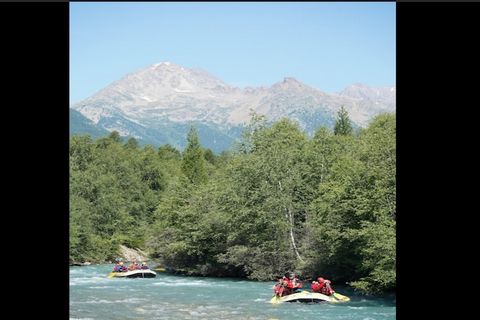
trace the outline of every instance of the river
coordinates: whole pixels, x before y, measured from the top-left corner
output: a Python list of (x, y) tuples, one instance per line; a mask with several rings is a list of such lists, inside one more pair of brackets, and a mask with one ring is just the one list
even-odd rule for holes
[(395, 297), (372, 298), (354, 294), (351, 289), (334, 286), (337, 291), (352, 298), (350, 302), (339, 304), (322, 303), (312, 304), (296, 303), (270, 304), (274, 282), (260, 282), (236, 279), (179, 276), (158, 273), (156, 278), (134, 279), (106, 278), (114, 265), (106, 264), (78, 267), (70, 267), (70, 319), (97, 319), (101, 320), (146, 319), (249, 319), (267, 320), (280, 319), (377, 320), (396, 319)]

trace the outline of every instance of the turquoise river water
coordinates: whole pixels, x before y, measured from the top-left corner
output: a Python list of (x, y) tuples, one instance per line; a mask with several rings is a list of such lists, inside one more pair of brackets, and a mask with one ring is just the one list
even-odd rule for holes
[(269, 303), (274, 282), (262, 282), (234, 279), (178, 276), (158, 273), (156, 278), (135, 279), (107, 278), (108, 273), (112, 270), (113, 264), (76, 267), (70, 267), (70, 319), (100, 319), (104, 320), (143, 319), (260, 319), (264, 320), (283, 319), (378, 320), (396, 319), (395, 297), (371, 298), (355, 294), (349, 288), (335, 287), (338, 292), (351, 297), (350, 302), (340, 304), (320, 303), (286, 303), (275, 305)]

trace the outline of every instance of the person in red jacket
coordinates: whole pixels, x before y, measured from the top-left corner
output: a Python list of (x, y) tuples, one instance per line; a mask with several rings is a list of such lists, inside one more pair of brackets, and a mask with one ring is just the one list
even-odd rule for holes
[(290, 282), (290, 283), (286, 286), (291, 289), (292, 293), (294, 293), (301, 288), (302, 288), (303, 285), (298, 278), (294, 273), (291, 273), (289, 278)]
[(281, 278), (274, 288), (274, 291), (277, 296), (285, 296), (293, 293), (297, 290), (302, 287), (302, 283), (299, 280), (295, 275), (294, 273), (288, 272), (287, 272), (282, 279)]
[(318, 277), (317, 280), (312, 282), (311, 288), (313, 292), (321, 293), (327, 295), (331, 295), (335, 293), (335, 292), (331, 286), (331, 282), (330, 280), (326, 280), (322, 277)]
[(286, 282), (284, 282), (283, 278), (280, 278), (276, 284), (275, 285), (273, 289), (276, 296), (281, 297), (284, 295), (284, 291), (286, 286)]

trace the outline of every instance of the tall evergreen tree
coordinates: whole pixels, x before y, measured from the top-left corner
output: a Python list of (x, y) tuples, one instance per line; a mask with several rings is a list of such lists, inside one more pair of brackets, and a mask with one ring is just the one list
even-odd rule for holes
[(119, 143), (121, 142), (121, 138), (119, 133), (116, 131), (112, 131), (110, 135), (109, 134), (109, 139), (110, 139), (115, 142)]
[(204, 156), (205, 160), (214, 165), (215, 163), (215, 156), (212, 151), (211, 149), (206, 149), (204, 153)]
[(337, 118), (334, 128), (334, 134), (337, 135), (351, 135), (353, 131), (352, 125), (350, 120), (348, 116), (348, 113), (343, 106), (342, 106), (340, 110), (338, 111)]
[(196, 128), (192, 126), (188, 134), (187, 139), (188, 144), (187, 147), (183, 153), (182, 166), (182, 170), (185, 175), (191, 183), (196, 184), (200, 184), (206, 181), (207, 177), (206, 168), (206, 161), (204, 157), (203, 151), (200, 145), (198, 135)]
[(135, 138), (131, 137), (130, 137), (126, 143), (125, 146), (127, 148), (134, 149), (138, 148), (139, 145), (137, 140)]

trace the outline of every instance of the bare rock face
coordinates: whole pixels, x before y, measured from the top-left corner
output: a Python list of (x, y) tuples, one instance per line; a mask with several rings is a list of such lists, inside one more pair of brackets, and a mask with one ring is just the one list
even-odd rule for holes
[(71, 261), (70, 266), (88, 266), (92, 264), (92, 263), (87, 261), (85, 262), (72, 262)]
[(123, 245), (120, 245), (120, 253), (123, 259), (127, 261), (131, 261), (135, 260), (138, 262), (148, 261), (149, 260), (146, 253), (137, 248), (135, 249), (129, 248)]

